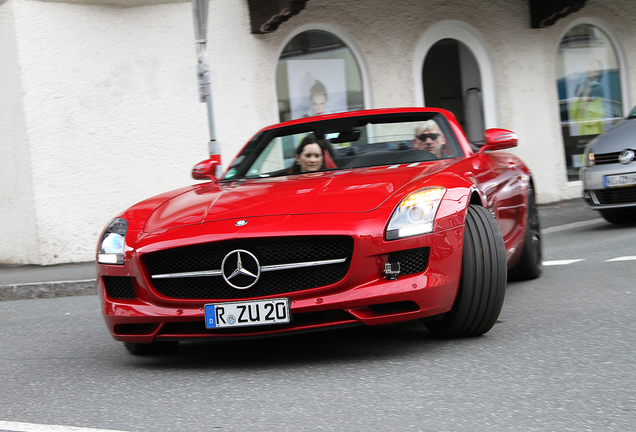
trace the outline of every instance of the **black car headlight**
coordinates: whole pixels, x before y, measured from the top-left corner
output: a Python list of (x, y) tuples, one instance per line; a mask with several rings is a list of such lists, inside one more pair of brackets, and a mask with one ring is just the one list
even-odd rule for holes
[(106, 226), (99, 243), (97, 258), (98, 263), (105, 264), (124, 264), (124, 250), (126, 233), (128, 228), (128, 222), (121, 218), (115, 218)]
[(394, 211), (388, 224), (386, 234), (386, 239), (391, 240), (424, 234), (432, 232), (435, 218), (438, 208), (447, 189), (440, 187), (421, 189), (409, 195), (403, 199)]

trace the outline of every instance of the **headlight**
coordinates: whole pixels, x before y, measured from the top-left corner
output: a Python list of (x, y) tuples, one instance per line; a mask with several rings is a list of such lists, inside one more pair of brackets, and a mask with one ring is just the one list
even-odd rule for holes
[(584, 152), (584, 166), (589, 167), (594, 166), (595, 164), (595, 156), (593, 152), (592, 151), (592, 145), (597, 141), (595, 137), (591, 142), (587, 144), (585, 149)]
[(390, 240), (424, 234), (432, 231), (435, 217), (437, 210), (446, 190), (441, 187), (423, 189), (409, 195), (403, 199), (393, 213), (387, 227), (386, 238)]
[(124, 252), (125, 238), (128, 226), (128, 222), (121, 218), (115, 218), (106, 227), (100, 240), (97, 258), (98, 263), (107, 264), (124, 264)]

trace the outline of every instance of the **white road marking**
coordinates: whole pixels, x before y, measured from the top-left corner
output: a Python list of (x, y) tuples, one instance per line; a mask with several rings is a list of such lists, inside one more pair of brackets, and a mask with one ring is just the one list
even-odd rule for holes
[(603, 218), (596, 218), (589, 220), (583, 221), (570, 223), (552, 227), (543, 229), (541, 229), (542, 234), (547, 234), (551, 233), (558, 232), (570, 229), (578, 228), (602, 223), (606, 223)]
[(552, 266), (567, 265), (578, 262), (583, 261), (585, 260), (583, 259), (571, 259), (569, 260), (561, 260), (545, 261), (543, 262), (543, 266)]
[(607, 260), (604, 261), (606, 262), (612, 262), (625, 261), (636, 260), (636, 256), (622, 256), (624, 257), (619, 257)]
[(30, 423), (16, 422), (0, 421), (0, 431), (17, 432), (124, 432), (107, 429), (99, 429), (67, 426), (55, 425), (34, 424)]
[[(584, 259), (566, 259), (564, 260), (558, 260), (544, 261), (542, 266), (559, 266), (572, 264), (578, 262), (586, 260)], [(604, 262), (619, 262), (636, 260), (636, 256), (621, 256), (623, 257), (618, 257), (610, 259), (604, 260)]]

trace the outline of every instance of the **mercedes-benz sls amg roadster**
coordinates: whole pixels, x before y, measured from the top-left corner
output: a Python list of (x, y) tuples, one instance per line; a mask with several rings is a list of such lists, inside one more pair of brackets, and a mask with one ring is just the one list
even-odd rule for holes
[(355, 111), (292, 120), (264, 128), (251, 138), (223, 173), (213, 158), (195, 165), (191, 176), (204, 182), (165, 193), (136, 204), (106, 224), (97, 247), (98, 289), (106, 324), (113, 337), (134, 354), (151, 353), (193, 338), (251, 338), (339, 328), (356, 325), (381, 325), (420, 320), (434, 336), (444, 338), (478, 336), (490, 331), (502, 310), (508, 278), (531, 279), (540, 276), (542, 259), (541, 233), (531, 172), (519, 158), (502, 150), (517, 146), (517, 135), (505, 129), (487, 129), (480, 145), (469, 142), (453, 113), (425, 107)]

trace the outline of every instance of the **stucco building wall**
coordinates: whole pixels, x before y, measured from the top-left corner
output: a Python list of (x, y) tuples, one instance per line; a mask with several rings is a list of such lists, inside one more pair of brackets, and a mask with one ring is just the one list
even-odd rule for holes
[(13, 55), (15, 67), (8, 74), (7, 81), (19, 83), (17, 87), (7, 86), (10, 91), (7, 101), (19, 109), (2, 116), (9, 125), (7, 137), (0, 140), (10, 156), (2, 161), (2, 177), (19, 187), (12, 191), (3, 184), (2, 195), (3, 204), (2, 215), (10, 223), (1, 225), (0, 261), (46, 264), (92, 260), (98, 234), (111, 216), (138, 200), (189, 182), (189, 167), (207, 157), (207, 118), (204, 105), (198, 102), (191, 10), (187, 3), (127, 8), (115, 6), (85, 5), (49, 2), (11, 0), (0, 9), (11, 8), (15, 45)]
[(25, 114), (21, 96), (23, 94), (14, 21), (14, 12), (12, 3), (0, 4), (0, 159), (0, 257), (7, 261), (28, 262), (37, 262), (37, 236), (35, 222), (35, 204), (33, 198), (33, 189), (30, 156), (26, 131)]
[[(124, 0), (88, 0), (81, 2), (0, 0), (0, 134), (0, 239), (0, 262), (47, 264), (93, 260), (98, 235), (110, 218), (133, 203), (157, 193), (192, 183), (190, 168), (207, 157), (209, 137), (206, 106), (198, 101), (193, 16), (191, 2)], [(347, 43), (361, 64), (367, 108), (416, 105), (423, 99), (416, 84), (424, 55), (416, 50), (428, 30), (449, 20), (477, 34), (492, 72), (494, 110), (486, 125), (507, 128), (519, 134), (519, 147), (513, 150), (533, 169), (540, 203), (581, 196), (581, 184), (567, 183), (558, 110), (555, 62), (559, 39), (572, 24), (588, 18), (616, 37), (624, 56), (624, 104), (631, 105), (636, 99), (636, 36), (632, 23), (636, 15), (636, 2), (588, 0), (584, 8), (544, 29), (530, 29), (527, 1), (503, 0), (478, 8), (472, 0), (439, 1), (403, 0), (311, 0), (303, 11), (271, 34), (251, 35), (247, 0), (210, 0), (209, 9), (208, 44), (216, 135), (225, 165), (259, 128), (278, 121), (275, 73), (278, 58), (284, 44), (303, 29), (319, 28), (331, 31)]]

